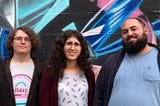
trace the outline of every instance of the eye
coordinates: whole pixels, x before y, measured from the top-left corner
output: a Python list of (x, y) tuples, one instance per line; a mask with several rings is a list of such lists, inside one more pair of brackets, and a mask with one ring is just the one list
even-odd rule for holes
[(126, 34), (128, 31), (127, 30), (123, 30), (122, 33), (122, 34)]
[(137, 29), (137, 27), (135, 27), (130, 29), (133, 31), (136, 31)]
[(80, 46), (80, 43), (78, 42), (66, 42), (65, 45), (69, 46), (73, 46), (74, 45), (76, 47)]
[(18, 40), (22, 40), (22, 37), (16, 37), (13, 39)]
[(72, 42), (66, 42), (66, 45), (71, 46), (72, 46)]
[(80, 47), (80, 43), (76, 42), (73, 44), (78, 47), (79, 45)]
[(30, 38), (26, 37), (28, 38), (24, 38), (25, 41), (30, 41)]
[(29, 37), (24, 37), (26, 38), (20, 37), (15, 37), (12, 39), (19, 41), (23, 41), (23, 40), (27, 42), (30, 42), (31, 41)]

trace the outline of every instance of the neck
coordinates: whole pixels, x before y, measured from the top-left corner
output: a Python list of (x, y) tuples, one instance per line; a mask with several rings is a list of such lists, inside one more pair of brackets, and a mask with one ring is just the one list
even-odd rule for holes
[(77, 61), (73, 61), (71, 62), (67, 62), (67, 65), (65, 69), (64, 68), (65, 72), (70, 73), (75, 73), (80, 71), (80, 67), (78, 66)]
[(14, 62), (18, 64), (22, 64), (31, 62), (32, 59), (31, 59), (30, 55), (23, 56), (21, 55), (13, 55), (12, 60)]
[(153, 47), (151, 47), (147, 44), (145, 48), (137, 54), (145, 54), (149, 52), (152, 48)]

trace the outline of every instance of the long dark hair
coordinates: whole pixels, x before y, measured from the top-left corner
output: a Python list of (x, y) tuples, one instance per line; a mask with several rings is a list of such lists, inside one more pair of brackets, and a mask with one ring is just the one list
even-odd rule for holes
[(88, 45), (86, 41), (80, 32), (76, 30), (68, 30), (64, 32), (59, 35), (56, 40), (51, 46), (51, 49), (49, 57), (49, 66), (51, 69), (49, 76), (61, 78), (63, 77), (64, 69), (66, 66), (66, 58), (64, 52), (64, 47), (66, 42), (68, 38), (72, 37), (72, 36), (77, 38), (81, 45), (81, 52), (77, 60), (77, 62), (79, 66), (82, 70), (86, 72), (91, 70), (91, 63), (88, 61), (89, 55)]

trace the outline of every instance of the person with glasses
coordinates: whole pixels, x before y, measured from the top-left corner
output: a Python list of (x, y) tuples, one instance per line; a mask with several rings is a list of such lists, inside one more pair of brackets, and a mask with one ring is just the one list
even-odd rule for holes
[(75, 30), (68, 30), (59, 35), (56, 40), (51, 46), (52, 46), (48, 62), (48, 66), (44, 72), (42, 76), (41, 82), (40, 85), (40, 106), (93, 106), (94, 89), (95, 81), (94, 74), (92, 70), (91, 63), (88, 59), (89, 57), (89, 52), (87, 43), (82, 35), (79, 31)]
[(12, 30), (6, 40), (6, 47), (9, 53), (9, 57), (4, 60), (4, 69), (6, 77), (6, 79), (4, 83), (4, 88), (3, 86), (4, 91), (3, 95), (0, 95), (4, 97), (3, 100), (3, 105), (1, 106), (39, 106), (39, 85), (41, 74), (45, 67), (45, 66), (44, 62), (36, 58), (31, 55), (31, 52), (35, 50), (39, 47), (40, 41), (40, 37), (30, 28), (26, 26), (22, 26)]

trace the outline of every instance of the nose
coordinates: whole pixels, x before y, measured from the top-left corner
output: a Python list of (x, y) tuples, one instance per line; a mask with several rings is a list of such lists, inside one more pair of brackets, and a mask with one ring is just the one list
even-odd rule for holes
[(72, 51), (73, 50), (75, 49), (75, 45), (73, 43), (71, 46)]
[(21, 39), (21, 43), (25, 43), (26, 42), (25, 39)]
[(129, 36), (134, 34), (133, 33), (131, 30), (130, 30), (128, 30), (128, 34)]

